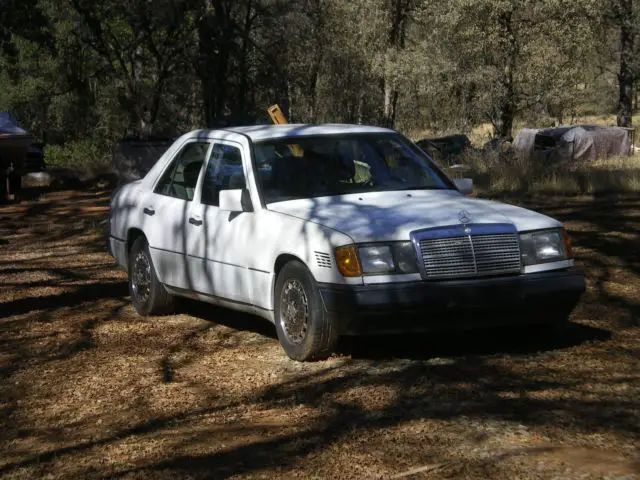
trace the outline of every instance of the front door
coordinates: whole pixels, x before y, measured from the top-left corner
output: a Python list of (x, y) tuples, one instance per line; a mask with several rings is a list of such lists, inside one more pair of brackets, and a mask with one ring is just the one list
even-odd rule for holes
[(242, 149), (241, 145), (227, 141), (214, 141), (203, 178), (199, 187), (200, 196), (189, 206), (187, 245), (188, 260), (190, 272), (197, 272), (195, 279), (196, 291), (241, 303), (251, 303), (251, 288), (247, 265), (247, 256), (256, 252), (247, 252), (247, 235), (254, 213), (225, 211), (219, 208), (219, 195), (221, 190), (246, 188), (245, 174)]

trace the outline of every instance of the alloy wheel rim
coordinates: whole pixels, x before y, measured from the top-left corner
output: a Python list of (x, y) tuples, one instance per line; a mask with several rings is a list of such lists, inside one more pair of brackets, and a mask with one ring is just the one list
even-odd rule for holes
[(281, 295), (280, 323), (283, 331), (290, 342), (296, 345), (302, 343), (306, 336), (308, 328), (309, 313), (308, 300), (302, 283), (296, 279), (292, 279), (287, 281), (283, 287)]
[(133, 292), (139, 302), (144, 304), (148, 299), (150, 294), (151, 278), (151, 266), (148, 257), (143, 252), (139, 252), (134, 261), (134, 266), (132, 274), (132, 286)]

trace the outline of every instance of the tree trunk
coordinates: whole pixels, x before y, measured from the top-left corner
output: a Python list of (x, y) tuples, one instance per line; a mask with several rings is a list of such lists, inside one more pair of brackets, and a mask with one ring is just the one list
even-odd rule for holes
[[(409, 15), (409, 11), (411, 7), (411, 0), (392, 0), (391, 5), (391, 23), (388, 36), (389, 47), (396, 53), (404, 49), (406, 42), (406, 32)], [(399, 93), (394, 82), (389, 79), (385, 72), (385, 77), (382, 82), (384, 98), (383, 117), (382, 123), (385, 127), (392, 128), (395, 126), (396, 116), (396, 111)]]
[(144, 78), (148, 78), (148, 72), (146, 72), (142, 61), (144, 53), (141, 44), (135, 50), (134, 56), (131, 60), (132, 70), (132, 85), (133, 83), (132, 101), (136, 104), (137, 116), (137, 124), (135, 127), (137, 131), (137, 136), (142, 139), (146, 138), (151, 133), (152, 127), (150, 117), (150, 110), (147, 103), (148, 99), (144, 97), (141, 93), (143, 91), (142, 82)]
[(212, 127), (225, 111), (229, 97), (227, 75), (233, 40), (233, 28), (227, 3), (220, 0), (205, 0), (205, 11), (199, 25), (199, 69), (198, 73), (201, 81), (204, 109), (204, 118), (207, 126)]
[(358, 125), (362, 125), (363, 121), (363, 117), (364, 95), (364, 90), (362, 87), (358, 96), (357, 113), (357, 123)]
[(617, 126), (632, 128), (633, 91), (634, 87), (633, 57), (634, 39), (633, 4), (632, 0), (620, 0), (620, 10), (619, 14), (620, 30), (620, 67), (618, 76), (619, 86), (619, 96), (617, 112)]
[(324, 60), (324, 47), (323, 43), (324, 27), (324, 13), (322, 0), (314, 0), (312, 8), (312, 20), (314, 41), (315, 55), (313, 56), (308, 83), (307, 93), (309, 104), (309, 110), (308, 121), (314, 123), (318, 121), (318, 86), (320, 78), (320, 72), (322, 64)]
[(242, 46), (240, 60), (240, 83), (238, 91), (238, 95), (236, 108), (238, 113), (242, 115), (246, 115), (247, 105), (246, 105), (248, 86), (248, 79), (249, 75), (247, 59), (249, 47), (249, 38), (251, 29), (253, 4), (252, 6), (252, 0), (247, 1), (242, 37)]
[(389, 81), (386, 78), (384, 81), (384, 99), (383, 120), (382, 122), (383, 126), (388, 128), (393, 127), (394, 123), (392, 103), (393, 94), (393, 90)]
[(314, 58), (309, 81), (309, 85), (307, 93), (309, 100), (309, 122), (314, 123), (317, 121), (317, 97), (320, 67), (322, 60), (322, 49), (319, 45), (318, 48), (319, 54)]
[(491, 119), (492, 124), (494, 131), (494, 138), (511, 138), (512, 135), (515, 113), (512, 103), (508, 100), (508, 95), (505, 95), (505, 97), (496, 109)]
[(287, 106), (287, 121), (290, 123), (296, 123), (296, 118), (294, 114), (294, 108), (293, 93), (290, 79), (288, 76), (286, 82)]
[(513, 10), (508, 10), (500, 14), (499, 19), (499, 25), (502, 31), (505, 59), (505, 64), (502, 71), (502, 77), (501, 82), (503, 90), (492, 116), (492, 122), (494, 129), (494, 136), (498, 138), (510, 138), (512, 135), (513, 125), (516, 112), (516, 103), (514, 83), (514, 75), (516, 68), (516, 63), (518, 52), (517, 43), (513, 29), (512, 18), (513, 14)]
[(211, 29), (213, 10), (210, 0), (204, 0), (204, 12), (198, 26), (199, 45), (198, 46), (198, 74), (201, 83), (203, 107), (203, 116), (204, 122), (207, 127), (212, 127), (215, 116), (216, 108), (215, 83), (214, 78), (215, 66), (213, 57), (210, 52), (214, 51), (214, 43), (212, 38)]

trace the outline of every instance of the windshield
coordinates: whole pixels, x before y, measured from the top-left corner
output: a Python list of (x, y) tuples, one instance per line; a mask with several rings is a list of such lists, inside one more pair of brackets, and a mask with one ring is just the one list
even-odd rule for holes
[(454, 189), (453, 185), (416, 146), (399, 134), (383, 134), (335, 135), (277, 139), (256, 143), (254, 147), (257, 178), (266, 204), (294, 199), (355, 193), (428, 189)]

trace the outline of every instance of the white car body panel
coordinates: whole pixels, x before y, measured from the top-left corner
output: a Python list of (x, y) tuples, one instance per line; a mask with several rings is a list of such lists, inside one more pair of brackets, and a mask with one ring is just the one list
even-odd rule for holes
[[(365, 242), (408, 240), (412, 231), (426, 228), (459, 224), (459, 211), (466, 210), (473, 223), (512, 223), (521, 231), (560, 227), (560, 223), (546, 216), (513, 206), (466, 197), (454, 190), (368, 193), (288, 201), (262, 205), (251, 160), (253, 141), (299, 135), (362, 133), (389, 133), (394, 131), (375, 127), (332, 125), (312, 126), (288, 125), (245, 127), (219, 131), (201, 130), (182, 135), (165, 153), (143, 179), (121, 187), (112, 197), (110, 220), (110, 249), (119, 264), (127, 268), (127, 244), (133, 232), (141, 232), (146, 236), (158, 277), (172, 292), (255, 313), (273, 321), (273, 296), (276, 262), (283, 255), (299, 258), (309, 269), (315, 280), (320, 283), (357, 285), (421, 280), (419, 274), (344, 278), (335, 265), (334, 251), (336, 247)], [(199, 141), (231, 143), (241, 149), (247, 189), (254, 209), (250, 212), (231, 212), (200, 203), (200, 188), (206, 166), (202, 170), (191, 202), (153, 193), (156, 183), (186, 142)], [(200, 226), (189, 224), (189, 217), (203, 222)], [(155, 215), (144, 214), (144, 208), (154, 209)]]
[[(188, 225), (189, 248), (189, 265), (187, 269), (192, 287), (197, 292), (218, 296), (242, 303), (250, 303), (260, 308), (269, 310), (273, 308), (271, 291), (275, 280), (273, 275), (276, 259), (281, 255), (289, 255), (300, 259), (308, 266), (317, 281), (329, 283), (354, 283), (354, 279), (345, 279), (336, 269), (317, 267), (315, 251), (332, 256), (332, 245), (353, 243), (351, 239), (343, 234), (312, 224), (306, 224), (298, 219), (266, 211), (242, 213), (223, 211), (214, 207), (193, 204), (191, 212), (197, 212), (203, 220), (202, 228)], [(197, 228), (203, 232), (199, 237), (192, 231)]]

